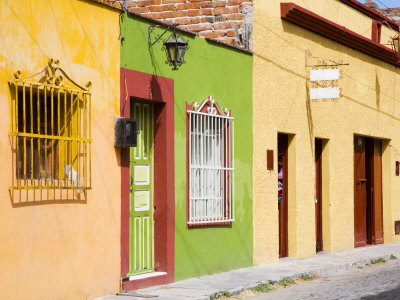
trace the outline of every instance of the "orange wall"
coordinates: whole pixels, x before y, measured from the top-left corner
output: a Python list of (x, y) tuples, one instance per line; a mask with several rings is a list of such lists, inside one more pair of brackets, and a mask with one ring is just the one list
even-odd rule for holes
[[(85, 1), (71, 0), (13, 0), (0, 0), (0, 110), (2, 114), (0, 121), (0, 221), (0, 299), (85, 299), (117, 292), (119, 287), (120, 257), (120, 173), (118, 153), (113, 146), (114, 116), (119, 113), (119, 12), (115, 9)], [(13, 79), (14, 71), (21, 70), (23, 78), (40, 71), (47, 63), (49, 57), (60, 60), (60, 66), (78, 83), (92, 82), (92, 190), (88, 192), (87, 203), (57, 203), (42, 201), (33, 202), (31, 197), (23, 206), (14, 204), (9, 194), (12, 173), (11, 150), (9, 134), (10, 114), (10, 90), (7, 81)]]

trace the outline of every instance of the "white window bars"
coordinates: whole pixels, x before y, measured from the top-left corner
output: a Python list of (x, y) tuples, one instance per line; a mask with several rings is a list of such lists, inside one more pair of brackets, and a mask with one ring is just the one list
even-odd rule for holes
[(201, 105), (195, 103), (192, 110), (188, 110), (189, 138), (189, 195), (188, 199), (189, 213), (187, 221), (188, 225), (211, 224), (217, 224), (233, 222), (234, 220), (234, 118), (230, 116), (230, 111), (226, 108), (223, 112), (216, 101), (212, 97), (208, 97)]

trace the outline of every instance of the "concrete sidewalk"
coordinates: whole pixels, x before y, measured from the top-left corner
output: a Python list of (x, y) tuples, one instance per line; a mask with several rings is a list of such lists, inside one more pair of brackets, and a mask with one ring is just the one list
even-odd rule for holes
[(184, 280), (167, 285), (156, 286), (149, 288), (138, 290), (131, 294), (133, 296), (119, 296), (113, 295), (97, 298), (97, 300), (117, 300), (144, 299), (152, 296), (157, 297), (152, 299), (172, 300), (187, 299), (210, 299), (210, 296), (219, 291), (228, 291), (233, 294), (237, 294), (241, 292), (252, 288), (263, 282), (274, 281), (287, 277), (294, 278), (302, 274), (316, 274), (324, 276), (331, 275), (350, 270), (370, 262), (370, 260), (382, 257), (388, 259), (392, 254), (400, 259), (400, 243), (389, 244), (370, 246), (334, 253), (320, 253), (315, 257), (304, 259), (285, 258), (280, 260), (279, 263), (239, 269), (217, 274)]

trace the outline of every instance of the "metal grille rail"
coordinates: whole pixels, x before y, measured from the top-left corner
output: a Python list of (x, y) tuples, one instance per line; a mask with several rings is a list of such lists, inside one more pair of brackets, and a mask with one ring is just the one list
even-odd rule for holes
[[(91, 95), (88, 89), (83, 88), (76, 84), (62, 71), (65, 75), (77, 88), (63, 86), (63, 76), (56, 76), (55, 72), (62, 69), (57, 67), (58, 62), (50, 60), (48, 67), (44, 69), (47, 79), (36, 82), (29, 79), (20, 79), (20, 72), (16, 72), (15, 79), (9, 82), (12, 93), (10, 109), (11, 117), (10, 133), (13, 156), (12, 167), (13, 176), (10, 190), (14, 195), (14, 190), (74, 190), (71, 194), (66, 193), (62, 198), (68, 197), (72, 200), (79, 194), (91, 188), (91, 101)], [(46, 195), (48, 201), (49, 194)]]
[(201, 224), (224, 223), (234, 221), (234, 143), (233, 126), (234, 118), (230, 117), (227, 109), (225, 114), (211, 96), (199, 107), (195, 105), (194, 110), (187, 110), (189, 121), (189, 211), (188, 224)]

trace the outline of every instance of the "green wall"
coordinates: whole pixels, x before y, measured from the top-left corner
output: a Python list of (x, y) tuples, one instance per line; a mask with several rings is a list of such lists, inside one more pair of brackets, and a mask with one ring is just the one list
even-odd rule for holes
[[(155, 44), (149, 52), (147, 38), (149, 21), (131, 15), (127, 17), (123, 15), (121, 19), (121, 35), (124, 39), (121, 48), (121, 67), (174, 79), (175, 95), (175, 199), (176, 204), (175, 233), (175, 280), (218, 272), (252, 265), (253, 240), (252, 219), (252, 61), (252, 55), (190, 35), (184, 35), (190, 46), (185, 59), (187, 63), (180, 67), (178, 71), (172, 71), (170, 66), (165, 64), (166, 54), (161, 50), (162, 42)], [(234, 139), (235, 143), (235, 220), (232, 227), (210, 227), (191, 229), (187, 229), (186, 224), (186, 123), (185, 102), (201, 102), (211, 95), (223, 107), (230, 108), (235, 119)], [(155, 31), (161, 33), (162, 28)]]

